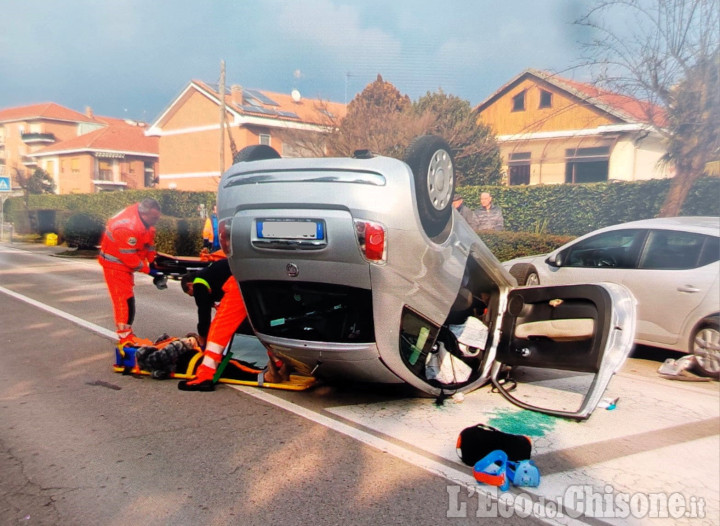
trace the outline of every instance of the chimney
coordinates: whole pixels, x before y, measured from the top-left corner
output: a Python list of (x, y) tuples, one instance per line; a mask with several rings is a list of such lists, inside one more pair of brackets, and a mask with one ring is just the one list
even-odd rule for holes
[(243, 89), (241, 85), (235, 84), (231, 86), (231, 99), (234, 105), (243, 106)]
[(87, 117), (92, 118), (94, 117), (92, 108), (90, 106), (86, 106), (85, 110), (85, 114)]

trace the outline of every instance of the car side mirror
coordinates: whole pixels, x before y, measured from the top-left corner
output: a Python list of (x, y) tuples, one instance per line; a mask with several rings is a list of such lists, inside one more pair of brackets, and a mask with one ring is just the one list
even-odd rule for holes
[(552, 267), (560, 267), (562, 264), (562, 253), (556, 253), (550, 255), (546, 258), (545, 263)]

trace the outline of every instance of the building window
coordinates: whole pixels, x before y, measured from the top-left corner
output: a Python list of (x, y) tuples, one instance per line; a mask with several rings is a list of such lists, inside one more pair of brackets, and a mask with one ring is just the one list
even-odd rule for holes
[(144, 162), (144, 187), (150, 187), (154, 186), (157, 182), (155, 178), (154, 168), (154, 164), (151, 162)]
[(540, 89), (540, 100), (539, 107), (540, 109), (545, 108), (552, 108), (552, 93), (548, 91)]
[(525, 96), (526, 92), (525, 90), (512, 97), (512, 101), (513, 105), (512, 110), (513, 112), (518, 111), (525, 111)]
[(79, 174), (79, 160), (78, 158), (74, 158), (72, 159), (71, 160), (71, 172), (74, 174)]
[(509, 174), (509, 185), (528, 185), (530, 182), (531, 152), (519, 152), (517, 153), (510, 153), (508, 162)]
[(608, 181), (609, 171), (609, 160), (610, 148), (606, 146), (602, 147), (594, 147), (570, 149), (566, 149), (566, 170), (565, 179), (566, 183), (587, 183)]
[(266, 145), (270, 146), (271, 142), (271, 138), (270, 134), (259, 134), (259, 144)]
[(99, 160), (98, 163), (98, 180), (103, 181), (113, 181), (113, 171), (111, 162), (107, 161)]

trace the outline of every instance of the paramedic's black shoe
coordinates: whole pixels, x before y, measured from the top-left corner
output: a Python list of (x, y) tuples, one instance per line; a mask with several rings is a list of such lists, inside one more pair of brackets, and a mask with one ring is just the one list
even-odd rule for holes
[(178, 383), (178, 389), (184, 391), (191, 391), (210, 392), (215, 390), (215, 385), (212, 380), (204, 380), (200, 381), (194, 380), (183, 380)]

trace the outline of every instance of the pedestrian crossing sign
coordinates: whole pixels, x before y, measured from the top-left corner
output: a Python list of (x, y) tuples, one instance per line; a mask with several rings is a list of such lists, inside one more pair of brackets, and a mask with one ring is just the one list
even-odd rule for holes
[(0, 192), (10, 192), (11, 190), (10, 182), (10, 178), (8, 177), (0, 177)]

